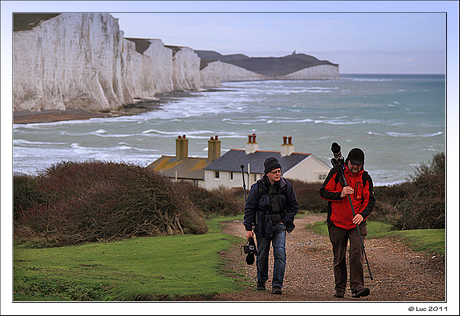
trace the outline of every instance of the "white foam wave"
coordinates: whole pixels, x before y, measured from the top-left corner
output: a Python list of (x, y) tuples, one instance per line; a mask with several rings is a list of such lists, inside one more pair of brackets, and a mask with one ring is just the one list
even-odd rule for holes
[(16, 146), (24, 146), (28, 145), (32, 146), (43, 145), (54, 145), (61, 144), (65, 144), (67, 143), (59, 142), (51, 142), (35, 141), (31, 141), (20, 139), (13, 139), (13, 145)]
[(95, 131), (90, 133), (90, 134), (97, 135), (103, 134), (107, 132), (107, 131), (103, 129), (99, 129)]
[(385, 134), (369, 131), (368, 133), (369, 135), (382, 136), (389, 136), (397, 138), (420, 138), (433, 137), (438, 136), (444, 134), (444, 132), (439, 132), (427, 134), (423, 134), (405, 133), (393, 132), (389, 132), (383, 133)]
[(314, 123), (317, 124), (321, 124), (338, 125), (349, 125), (362, 124), (365, 122), (361, 121), (348, 121), (330, 120), (314, 120)]

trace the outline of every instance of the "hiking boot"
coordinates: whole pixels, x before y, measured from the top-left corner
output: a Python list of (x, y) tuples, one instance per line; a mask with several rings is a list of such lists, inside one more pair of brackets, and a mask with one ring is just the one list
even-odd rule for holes
[(274, 287), (272, 290), (271, 294), (282, 294), (281, 287)]
[(264, 290), (266, 289), (265, 284), (265, 282), (259, 281), (257, 283), (257, 290)]
[(352, 297), (357, 298), (367, 296), (370, 294), (370, 290), (367, 288), (362, 288), (361, 290), (355, 291), (352, 293)]
[(335, 298), (343, 298), (344, 296), (344, 292), (342, 291), (337, 291), (337, 289), (334, 295)]

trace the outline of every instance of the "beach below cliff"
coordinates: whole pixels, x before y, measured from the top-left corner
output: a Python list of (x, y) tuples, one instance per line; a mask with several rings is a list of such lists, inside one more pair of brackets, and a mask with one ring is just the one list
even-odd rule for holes
[(13, 124), (47, 123), (54, 122), (76, 120), (84, 120), (92, 118), (104, 118), (133, 115), (145, 112), (158, 110), (164, 105), (169, 102), (174, 102), (184, 98), (193, 96), (192, 92), (184, 91), (175, 91), (156, 95), (155, 98), (146, 99), (146, 98), (142, 99), (135, 103), (123, 106), (123, 107), (116, 111), (99, 112), (80, 109), (71, 109), (71, 108), (64, 110), (53, 109), (37, 111), (13, 111)]
[(83, 120), (92, 118), (103, 117), (111, 117), (115, 116), (124, 115), (124, 112), (110, 112), (106, 113), (94, 112), (76, 109), (69, 109), (65, 110), (53, 110), (31, 111), (17, 111), (13, 112), (13, 123), (16, 124), (44, 123), (47, 123), (60, 121), (79, 120)]

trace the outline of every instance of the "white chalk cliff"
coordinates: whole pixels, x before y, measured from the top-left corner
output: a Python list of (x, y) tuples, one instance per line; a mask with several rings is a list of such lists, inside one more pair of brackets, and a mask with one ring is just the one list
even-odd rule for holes
[[(218, 61), (212, 62), (200, 71), (200, 59), (193, 49), (186, 47), (167, 47), (160, 39), (143, 39), (149, 45), (143, 52), (136, 51), (136, 43), (123, 37), (123, 33), (119, 28), (118, 21), (109, 14), (93, 13), (63, 13), (53, 18), (43, 21), (33, 29), (13, 32), (13, 111), (29, 110), (38, 111), (45, 109), (61, 109), (71, 108), (98, 111), (107, 111), (119, 109), (122, 105), (134, 103), (137, 99), (152, 98), (159, 93), (188, 90), (198, 90), (219, 86), (226, 81), (265, 80), (269, 78), (237, 66)], [(314, 66), (276, 79), (338, 79), (338, 67), (330, 66)]]

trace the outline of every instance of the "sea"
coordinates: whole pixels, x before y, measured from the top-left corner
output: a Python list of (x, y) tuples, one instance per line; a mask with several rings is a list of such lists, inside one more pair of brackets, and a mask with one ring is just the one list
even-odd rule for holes
[(446, 151), (446, 84), (444, 75), (361, 75), (342, 74), (339, 80), (283, 80), (236, 82), (223, 83), (222, 87), (208, 91), (196, 91), (185, 97), (166, 103), (158, 110), (130, 116), (33, 124), (13, 124), (13, 173), (36, 175), (59, 162), (97, 160), (111, 162), (123, 162), (143, 166), (148, 165), (163, 155), (175, 155), (175, 139), (185, 134), (189, 141), (189, 157), (207, 157), (208, 139), (217, 135), (221, 141), (222, 155), (230, 149), (244, 149), (249, 135), (255, 134), (259, 150), (280, 151), (284, 136), (291, 137), (295, 152), (310, 153), (329, 165), (332, 157), (331, 144), (336, 141), (341, 147), (343, 156), (356, 146), (365, 152), (365, 168), (371, 176), (376, 186), (391, 185), (408, 180), (418, 165), (429, 163), (435, 154)]

